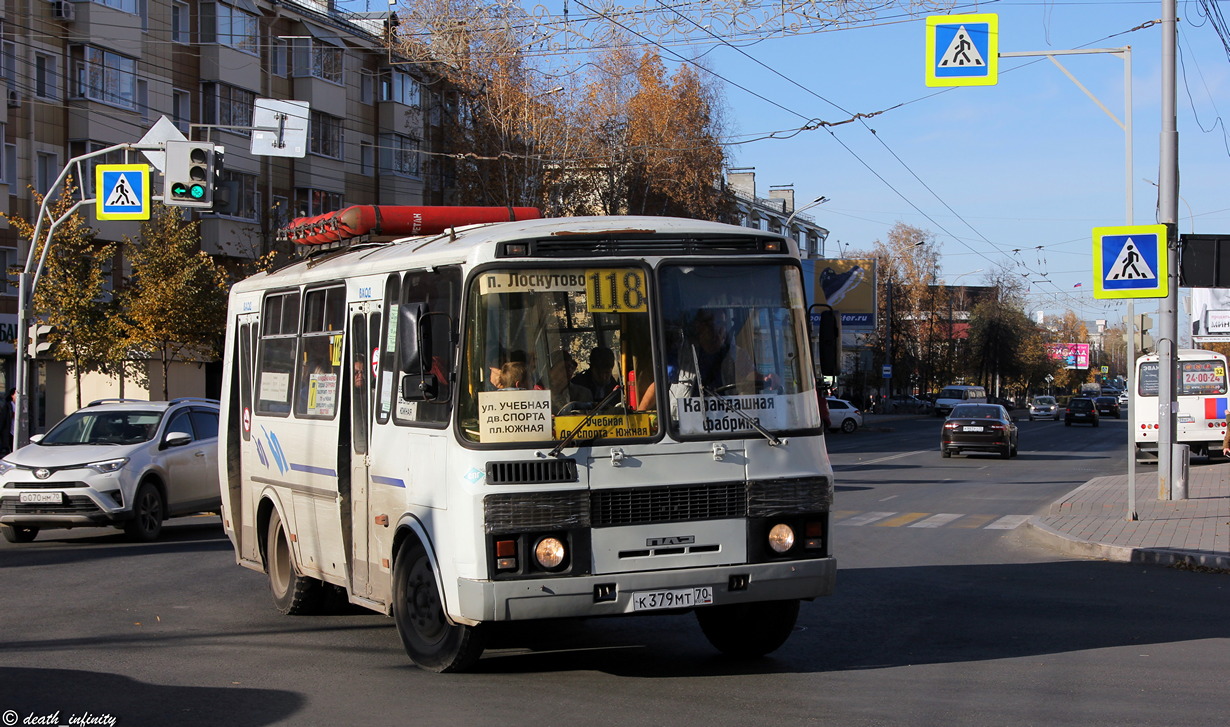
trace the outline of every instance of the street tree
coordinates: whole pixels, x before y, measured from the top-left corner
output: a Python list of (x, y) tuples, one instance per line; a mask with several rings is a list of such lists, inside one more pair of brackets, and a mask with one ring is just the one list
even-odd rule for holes
[(151, 219), (141, 224), (139, 238), (125, 238), (125, 247), (131, 267), (131, 276), (120, 297), (125, 358), (136, 356), (157, 360), (161, 365), (162, 399), (169, 399), (169, 368), (173, 362), (205, 362), (220, 358), (225, 325), (228, 281), (222, 268), (200, 249), (199, 222), (185, 222), (178, 208), (155, 206)]
[[(1048, 341), (1052, 343), (1089, 343), (1088, 328), (1075, 312), (1068, 310), (1061, 316), (1048, 319), (1048, 326), (1051, 331)], [(1061, 390), (1076, 391), (1082, 383), (1092, 382), (1092, 374), (1089, 369), (1082, 369), (1062, 367), (1056, 375), (1054, 385)]]
[(990, 385), (999, 385), (999, 391), (1009, 390), (1028, 391), (1040, 386), (1048, 373), (1053, 374), (1057, 371), (1056, 362), (1049, 355), (1039, 329), (1013, 300), (1000, 298), (981, 302), (971, 312), (969, 332), (970, 360), (979, 373), (978, 378)]
[(887, 233), (885, 241), (876, 241), (868, 257), (875, 258), (877, 269), (879, 320), (885, 322), (877, 333), (878, 343), (874, 366), (893, 365), (891, 387), (900, 388), (902, 383), (917, 385), (922, 391), (931, 388), (943, 343), (948, 335), (948, 320), (938, 312), (947, 308), (946, 291), (934, 284), (938, 278), (939, 254), (933, 233), (903, 223), (898, 223)]
[[(51, 327), (49, 356), (54, 359), (66, 363), (76, 385), (76, 405), (82, 407), (82, 376), (88, 373), (115, 373), (113, 355), (115, 306), (108, 289), (110, 264), (116, 252), (115, 244), (96, 240), (97, 233), (78, 212), (68, 213), (76, 203), (78, 191), (73, 177), (68, 176), (60, 194), (48, 206), (47, 215), (50, 220), (64, 218), (51, 237), (49, 248), (47, 235), (50, 225), (45, 221), (38, 240), (34, 239), (35, 225), (20, 216), (4, 214), (21, 238), (31, 240), (36, 260), (45, 256), (45, 263), (31, 300), (31, 312), (37, 320)], [(41, 210), (45, 197), (31, 189), (35, 207)]]

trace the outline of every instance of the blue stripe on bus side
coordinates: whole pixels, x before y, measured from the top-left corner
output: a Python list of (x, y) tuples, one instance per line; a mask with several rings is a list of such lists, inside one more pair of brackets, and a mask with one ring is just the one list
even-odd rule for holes
[(337, 472), (332, 469), (301, 464), (292, 463), (289, 465), (290, 470), (333, 477), (337, 477)]
[(371, 481), (376, 484), (382, 484), (396, 487), (405, 488), (406, 486), (404, 480), (398, 478), (394, 478), (375, 475), (371, 475)]

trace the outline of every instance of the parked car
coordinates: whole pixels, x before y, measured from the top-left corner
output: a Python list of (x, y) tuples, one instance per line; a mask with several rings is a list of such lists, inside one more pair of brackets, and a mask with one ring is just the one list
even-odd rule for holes
[(0, 529), (9, 542), (31, 542), (41, 529), (101, 526), (121, 526), (134, 541), (156, 540), (167, 517), (221, 509), (217, 475), (218, 402), (204, 399), (180, 399), (159, 402), (113, 399), (96, 401), (66, 417), (44, 435), (31, 436), (31, 443), (0, 459)]
[(1117, 419), (1120, 418), (1120, 405), (1117, 398), (1110, 396), (1101, 396), (1094, 399), (1098, 414), (1112, 416)]
[(897, 395), (890, 398), (891, 411), (895, 413), (926, 413), (930, 411), (931, 407), (931, 402), (912, 395)]
[(992, 404), (962, 404), (954, 407), (941, 430), (940, 450), (942, 457), (948, 458), (954, 453), (974, 451), (998, 453), (1001, 457), (1006, 459), (1016, 455), (1018, 447), (1018, 428), (1015, 421), (1002, 405)]
[(1099, 426), (1099, 412), (1093, 399), (1086, 397), (1076, 397), (1069, 400), (1065, 412), (1064, 421), (1066, 426), (1070, 426), (1074, 423), (1088, 423), (1095, 427)]
[(839, 429), (845, 433), (852, 433), (863, 424), (863, 416), (861, 411), (850, 402), (842, 399), (828, 397), (826, 400), (829, 408), (830, 426), (834, 430)]

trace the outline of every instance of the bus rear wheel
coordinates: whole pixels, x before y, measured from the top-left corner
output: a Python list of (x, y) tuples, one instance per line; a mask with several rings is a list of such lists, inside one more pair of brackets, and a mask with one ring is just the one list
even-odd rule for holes
[(795, 600), (699, 607), (695, 612), (702, 631), (710, 643), (721, 652), (730, 656), (744, 658), (765, 656), (783, 645), (793, 630), (799, 612), (799, 602)]
[(270, 581), (271, 591), (275, 605), (280, 612), (287, 615), (300, 615), (314, 613), (321, 607), (325, 594), (324, 584), (319, 580), (298, 574), (295, 569), (288, 537), (276, 509), (271, 515), (267, 531), (266, 550), (266, 563)]
[(441, 673), (464, 671), (477, 662), (485, 646), (481, 627), (449, 623), (445, 615), (432, 565), (424, 547), (418, 542), (404, 546), (396, 558), (393, 576), (393, 616), (407, 654), (416, 665), (425, 670)]

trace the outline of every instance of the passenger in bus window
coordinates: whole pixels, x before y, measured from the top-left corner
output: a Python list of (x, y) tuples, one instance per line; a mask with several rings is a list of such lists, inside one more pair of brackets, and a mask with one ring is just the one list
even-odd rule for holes
[(719, 309), (700, 309), (693, 320), (692, 337), (679, 357), (678, 382), (690, 384), (698, 379), (701, 386), (714, 393), (733, 394), (753, 394), (756, 389), (755, 369), (750, 355), (738, 346), (733, 338), (730, 318), (726, 311)]
[(612, 374), (615, 364), (615, 355), (611, 349), (602, 346), (598, 346), (591, 350), (589, 357), (589, 368), (570, 379), (572, 384), (582, 387), (590, 392), (591, 401), (600, 401), (618, 386), (619, 382)]
[(549, 360), (550, 364), (548, 371), (548, 386), (552, 396), (552, 409), (557, 413), (569, 404), (577, 402), (592, 403), (592, 395), (588, 389), (575, 384), (570, 380), (576, 365), (571, 355), (562, 350), (556, 350), (551, 352)]
[(527, 372), (525, 362), (509, 361), (501, 366), (499, 379), (497, 385), (500, 390), (523, 390), (529, 388), (527, 381)]

